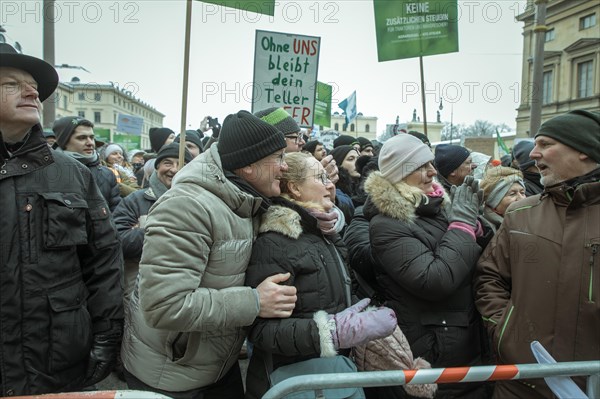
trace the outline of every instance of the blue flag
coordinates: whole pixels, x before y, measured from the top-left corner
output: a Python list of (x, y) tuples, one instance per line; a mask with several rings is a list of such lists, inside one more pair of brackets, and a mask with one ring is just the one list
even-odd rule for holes
[(357, 115), (356, 98), (356, 91), (354, 91), (349, 97), (340, 102), (338, 106), (345, 112), (345, 118), (346, 124), (350, 124), (351, 121), (355, 119)]

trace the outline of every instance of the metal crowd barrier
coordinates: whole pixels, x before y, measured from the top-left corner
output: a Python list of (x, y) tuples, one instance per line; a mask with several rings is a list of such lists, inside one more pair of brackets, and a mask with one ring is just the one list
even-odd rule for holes
[(476, 382), (487, 381), (510, 380), (564, 376), (588, 376), (587, 383), (587, 397), (592, 398), (600, 398), (600, 360), (598, 361), (561, 362), (554, 364), (531, 364), (463, 367), (436, 369), (385, 371), (377, 371), (350, 373), (317, 374), (292, 377), (277, 384), (267, 391), (262, 399), (279, 399), (289, 394), (309, 390), (315, 391), (315, 398), (320, 399), (325, 398), (322, 389), (390, 386), (441, 383)]

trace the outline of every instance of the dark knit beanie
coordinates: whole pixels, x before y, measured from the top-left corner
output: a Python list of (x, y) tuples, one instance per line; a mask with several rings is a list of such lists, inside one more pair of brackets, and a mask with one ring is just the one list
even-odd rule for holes
[(305, 151), (313, 155), (316, 149), (317, 145), (322, 144), (318, 140), (314, 140), (312, 141), (308, 141), (303, 147), (303, 151)]
[(56, 136), (55, 146), (65, 149), (67, 144), (69, 141), (71, 136), (76, 128), (81, 125), (92, 127), (94, 126), (92, 122), (83, 118), (75, 116), (67, 116), (56, 120), (51, 128)]
[(297, 123), (290, 115), (286, 110), (282, 108), (273, 107), (260, 111), (256, 112), (254, 115), (259, 118), (266, 122), (275, 127), (285, 135), (296, 134), (300, 132), (300, 128)]
[(336, 147), (332, 150), (330, 154), (331, 154), (336, 162), (336, 165), (340, 168), (344, 160), (347, 155), (351, 150), (355, 150), (353, 146), (349, 145), (343, 145)]
[(170, 129), (164, 127), (162, 128), (151, 128), (149, 131), (149, 138), (151, 145), (152, 150), (155, 152), (159, 152), (162, 147), (165, 143), (169, 136), (175, 132)]
[(362, 151), (369, 147), (373, 148), (374, 147), (370, 140), (364, 137), (357, 137), (357, 139), (356, 139), (360, 145), (360, 151)]
[(367, 155), (362, 155), (357, 158), (356, 163), (356, 169), (358, 173), (362, 175), (362, 172), (364, 168), (372, 159), (376, 159), (378, 157)]
[[(161, 161), (167, 158), (172, 158), (179, 159), (179, 148), (180, 144), (174, 142), (169, 144), (162, 147), (158, 153), (153, 167), (157, 170)], [(186, 149), (184, 155), (184, 162), (187, 164), (193, 160), (191, 153)]]
[(600, 113), (581, 110), (575, 110), (553, 118), (542, 124), (535, 136), (536, 138), (541, 135), (550, 137), (574, 149), (587, 155), (593, 160), (600, 163)]
[(420, 132), (416, 131), (409, 131), (408, 134), (419, 139), (420, 140), (425, 144), (431, 148), (431, 144), (427, 136), (424, 134)]
[(448, 144), (441, 144), (435, 147), (435, 155), (434, 162), (437, 170), (445, 179), (464, 162), (469, 157), (470, 153), (467, 149), (461, 146)]
[[(186, 130), (185, 138), (186, 142), (191, 142), (195, 144), (200, 150), (200, 152), (203, 152), (203, 149), (202, 138), (199, 133), (195, 130)], [(180, 142), (180, 135), (178, 135), (173, 142), (178, 143)]]
[(357, 138), (353, 137), (349, 135), (340, 135), (340, 136), (336, 138), (333, 142), (333, 147), (335, 148), (344, 145), (349, 145), (351, 146), (356, 144), (360, 144)]
[(519, 170), (524, 171), (535, 164), (535, 161), (531, 159), (529, 155), (534, 147), (534, 143), (527, 140), (523, 140), (514, 145), (513, 150), (513, 156), (519, 164)]
[(226, 117), (221, 128), (218, 144), (218, 150), (220, 155), (223, 168), (231, 171), (251, 164), (279, 150), (284, 149), (287, 145), (284, 135), (277, 128), (255, 116), (249, 112), (241, 110), (235, 114), (231, 114)]

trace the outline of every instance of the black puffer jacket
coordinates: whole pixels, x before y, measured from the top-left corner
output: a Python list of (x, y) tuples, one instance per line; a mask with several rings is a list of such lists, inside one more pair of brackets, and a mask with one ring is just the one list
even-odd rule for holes
[(100, 159), (87, 165), (102, 195), (107, 202), (111, 211), (113, 211), (121, 201), (120, 191), (114, 173), (100, 163)]
[(277, 199), (264, 216), (259, 235), (253, 247), (251, 260), (246, 273), (246, 284), (255, 287), (267, 277), (279, 273), (291, 272), (291, 278), (285, 283), (297, 287), (297, 300), (295, 308), (290, 318), (282, 319), (265, 319), (257, 318), (250, 331), (249, 338), (254, 344), (254, 351), (250, 361), (246, 383), (247, 393), (245, 398), (260, 398), (270, 386), (265, 370), (320, 356), (321, 348), (318, 328), (312, 317), (315, 312), (322, 310), (328, 313), (337, 313), (350, 305), (351, 301), (349, 274), (342, 256), (345, 252), (341, 239), (337, 236), (330, 238), (323, 235), (317, 227), (316, 220), (302, 208), (288, 201)]
[(87, 167), (63, 153), (51, 151), (44, 140), (39, 126), (35, 126), (22, 147), (14, 152), (0, 167), (0, 236), (3, 242), (0, 259), (0, 350), (1, 396), (26, 395), (78, 390), (85, 375), (93, 335), (107, 330), (117, 323), (122, 323), (121, 250), (109, 210)]
[[(421, 190), (403, 183), (394, 186), (381, 176), (380, 172), (373, 172), (366, 181), (365, 188), (370, 195), (364, 207), (364, 214), (370, 221), (370, 237), (372, 253), (376, 263), (377, 280), (387, 300), (386, 304), (396, 312), (398, 323), (408, 340), (415, 357), (420, 356), (430, 362), (434, 368), (477, 365), (482, 363), (481, 355), (483, 346), (481, 319), (475, 308), (472, 293), (472, 277), (481, 249), (472, 237), (460, 230), (449, 230), (444, 204), (449, 202), (448, 197), (429, 199), (429, 204), (422, 204)], [(437, 397), (485, 397), (476, 384), (447, 384), (440, 386), (440, 392)]]

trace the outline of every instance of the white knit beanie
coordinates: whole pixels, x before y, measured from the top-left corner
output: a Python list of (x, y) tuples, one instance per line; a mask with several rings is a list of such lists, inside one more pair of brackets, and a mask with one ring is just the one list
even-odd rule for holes
[(112, 153), (119, 151), (123, 154), (123, 150), (119, 145), (115, 144), (109, 144), (106, 148), (104, 152), (104, 157), (105, 161)]
[(392, 184), (396, 184), (402, 181), (406, 177), (425, 164), (434, 160), (434, 155), (428, 146), (419, 139), (408, 134), (399, 134), (386, 141), (380, 151), (378, 159), (379, 168), (382, 176)]

